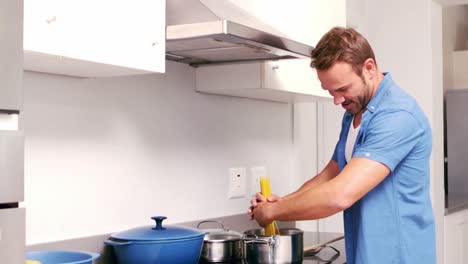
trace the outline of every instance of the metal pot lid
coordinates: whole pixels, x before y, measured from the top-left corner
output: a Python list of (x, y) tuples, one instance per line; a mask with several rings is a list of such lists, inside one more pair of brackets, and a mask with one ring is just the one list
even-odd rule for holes
[(124, 231), (111, 235), (111, 238), (120, 240), (133, 241), (157, 241), (162, 242), (166, 241), (183, 240), (199, 238), (203, 237), (206, 233), (201, 230), (183, 226), (172, 225), (168, 225), (162, 226), (162, 221), (168, 218), (164, 216), (155, 216), (150, 218), (156, 221), (156, 226), (150, 226), (140, 227)]
[(209, 232), (205, 235), (204, 240), (204, 241), (211, 242), (219, 242), (236, 241), (240, 240), (242, 237), (242, 235), (232, 232), (231, 233), (227, 232)]
[(222, 228), (220, 229), (201, 229), (206, 232), (204, 239), (205, 242), (218, 242), (237, 241), (241, 239), (242, 239), (243, 235), (235, 231), (230, 230), (225, 228), (222, 222), (211, 220), (206, 220), (208, 221), (203, 221), (199, 223), (198, 222), (197, 228), (199, 228), (201, 224), (208, 223), (210, 223), (208, 222), (220, 224)]

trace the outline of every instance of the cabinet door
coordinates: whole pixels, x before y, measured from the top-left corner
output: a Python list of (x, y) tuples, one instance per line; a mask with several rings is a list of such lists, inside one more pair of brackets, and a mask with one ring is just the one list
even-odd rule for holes
[(322, 98), (331, 98), (327, 91), (323, 90), (315, 70), (310, 67), (310, 59), (293, 59), (287, 60), (266, 62), (264, 65), (265, 80), (264, 78), (265, 87), (278, 90), (286, 90), (294, 93), (312, 95)]
[(63, 34), (66, 38), (66, 53), (69, 57), (108, 64), (152, 71), (164, 71), (164, 63), (165, 47), (165, 0), (102, 0), (98, 1), (90, 0), (73, 0), (61, 9)]
[(25, 263), (25, 208), (15, 208), (13, 209), (0, 209), (0, 259), (1, 263), (8, 264), (16, 264)]
[[(56, 0), (46, 0), (42, 1), (30, 0), (25, 0), (26, 11), (25, 16), (25, 63), (26, 69), (76, 76), (87, 77), (112, 76), (165, 71), (165, 0), (102, 0), (98, 1), (88, 0), (72, 0), (68, 1)], [(50, 55), (51, 58), (37, 56), (37, 52)], [(91, 68), (95, 72), (89, 73), (81, 68)], [(62, 62), (57, 56), (65, 57)]]
[(19, 202), (24, 200), (24, 136), (22, 131), (0, 131), (0, 204), (5, 203), (10, 203)]
[(0, 109), (7, 110), (22, 110), (22, 89), (23, 59), (23, 51), (22, 47), (23, 37), (23, 0), (0, 0), (0, 86)]
[(59, 28), (62, 24), (60, 22), (62, 18), (60, 14), (60, 10), (64, 3), (69, 1), (53, 0), (43, 0), (39, 1), (31, 0), (24, 0), (24, 44), (23, 42), (25, 52), (35, 52), (47, 54), (52, 54), (60, 56), (64, 56), (64, 40), (59, 31), (64, 30)]

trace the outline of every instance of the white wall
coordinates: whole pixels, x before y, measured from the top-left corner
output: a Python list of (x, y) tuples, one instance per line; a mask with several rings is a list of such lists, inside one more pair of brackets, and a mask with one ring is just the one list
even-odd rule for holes
[[(294, 160), (293, 167), (295, 189), (297, 189), (309, 179), (318, 173), (317, 154), (317, 107), (315, 102), (301, 102), (294, 104), (293, 113), (293, 162)], [(296, 227), (306, 231), (317, 231), (317, 220), (311, 220), (307, 221), (296, 221)]]
[(367, 21), (368, 17), (368, 13), (367, 0), (347, 0), (346, 5), (347, 26), (354, 28), (363, 35), (367, 37), (368, 28), (369, 26)]
[(444, 178), (444, 132), (443, 109), (443, 50), (442, 7), (436, 2), (432, 1), (430, 8), (431, 33), (432, 63), (432, 85), (431, 89), (432, 95), (432, 112), (429, 116), (431, 122), (433, 135), (431, 163), (431, 192), (436, 224), (436, 236), (437, 258), (438, 263), (443, 264), (445, 257), (445, 223), (445, 201)]
[(281, 195), (291, 192), (292, 123), (291, 105), (279, 103), (201, 94), (194, 92), (194, 70), (190, 66), (168, 62), (166, 74), (96, 79), (83, 79), (29, 72), (24, 75), (24, 111), (21, 116), (20, 125), (26, 136), (25, 165), (25, 203), (27, 210), (27, 244), (32, 244), (113, 232), (144, 225), (152, 225), (150, 217), (156, 215), (167, 215), (169, 223), (242, 213), (247, 211), (249, 198), (227, 200), (228, 168), (242, 166), (247, 168), (265, 164), (271, 178), (273, 191)]
[(344, 25), (346, 21), (346, 0), (295, 0), (289, 1), (253, 0), (231, 0), (238, 6), (255, 15), (261, 21), (273, 27), (276, 31), (281, 33), (296, 41), (315, 46), (324, 33), (328, 31), (332, 25)]
[[(328, 163), (332, 157), (334, 150), (339, 138), (341, 127), (342, 118), (344, 114), (344, 110), (340, 105), (336, 105), (331, 101), (327, 102), (319, 102), (317, 111), (318, 117), (317, 117), (319, 125), (318, 126), (319, 130), (318, 135), (318, 143), (317, 147), (319, 151), (318, 159), (319, 169), (323, 169)], [(343, 212), (340, 212), (336, 214), (319, 220), (319, 230), (323, 232), (337, 232), (344, 233)]]

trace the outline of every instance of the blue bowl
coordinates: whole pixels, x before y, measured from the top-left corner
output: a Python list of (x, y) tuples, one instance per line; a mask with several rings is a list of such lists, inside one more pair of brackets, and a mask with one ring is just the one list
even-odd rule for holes
[(26, 252), (26, 260), (30, 260), (39, 261), (43, 264), (91, 264), (95, 259), (99, 258), (100, 254), (92, 252), (76, 251), (36, 251), (32, 252)]

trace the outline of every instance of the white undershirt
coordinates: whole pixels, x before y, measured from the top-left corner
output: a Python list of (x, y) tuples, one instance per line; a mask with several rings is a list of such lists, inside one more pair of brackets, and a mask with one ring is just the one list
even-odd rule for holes
[(360, 125), (358, 127), (354, 128), (353, 122), (354, 122), (354, 118), (353, 120), (351, 123), (347, 138), (346, 146), (345, 150), (345, 154), (346, 162), (348, 162), (351, 160), (354, 146), (357, 136), (359, 131)]

